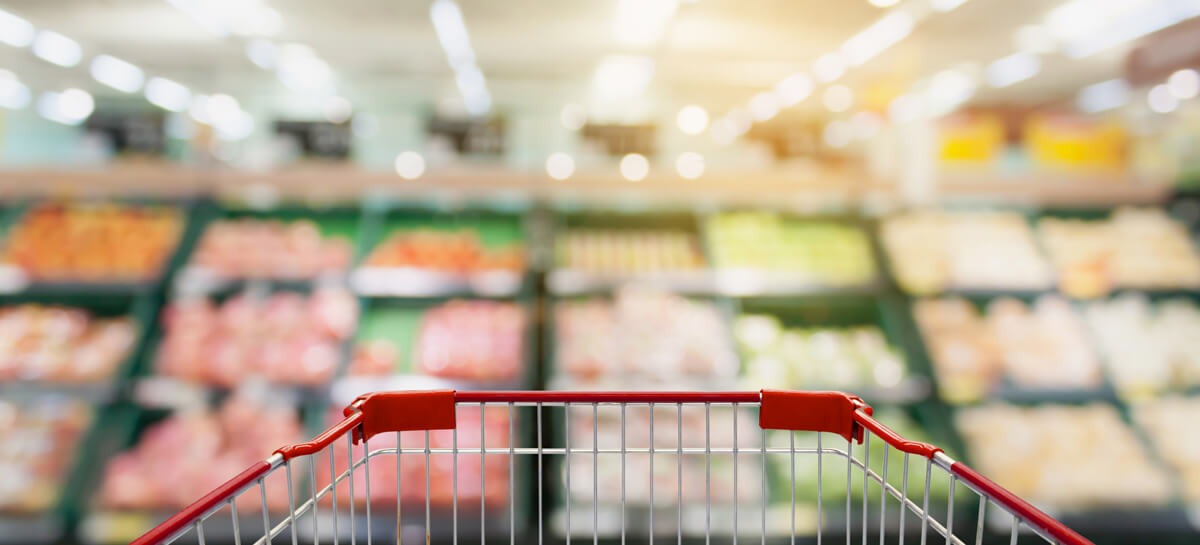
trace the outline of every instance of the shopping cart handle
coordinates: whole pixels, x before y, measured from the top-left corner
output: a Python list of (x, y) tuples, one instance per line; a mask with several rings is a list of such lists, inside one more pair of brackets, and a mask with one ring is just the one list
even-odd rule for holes
[(1016, 515), (1028, 525), (1042, 529), (1060, 543), (1070, 545), (1093, 545), (1091, 541), (1017, 496), (961, 462), (953, 462), (950, 467), (950, 471), (959, 478), (975, 487), (982, 492), (991, 500), (1001, 505)]

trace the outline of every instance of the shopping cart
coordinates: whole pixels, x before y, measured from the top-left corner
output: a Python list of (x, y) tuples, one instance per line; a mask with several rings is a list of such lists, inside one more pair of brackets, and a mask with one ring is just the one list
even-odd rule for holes
[[(408, 542), (420, 539), (457, 544), (460, 539), (511, 543), (636, 542), (732, 541), (791, 543), (801, 540), (855, 543), (943, 541), (948, 544), (1030, 541), (1088, 545), (1086, 539), (930, 444), (906, 440), (872, 418), (873, 410), (857, 397), (837, 392), (484, 392), (441, 391), (375, 393), (361, 396), (344, 411), (345, 418), (309, 442), (283, 447), (132, 542), (136, 545), (228, 542), (236, 544)], [(807, 457), (817, 465), (815, 516), (806, 522), (797, 498), (797, 460)], [(281, 486), (280, 473), (286, 481), (287, 510), (268, 504), (268, 487)], [(600, 420), (618, 421), (619, 438), (601, 446)], [(949, 482), (943, 507), (931, 506), (931, 482)], [(536, 501), (519, 502), (517, 488), (536, 483)], [(430, 485), (448, 472), (452, 472), (448, 496)], [(903, 458), (903, 472), (889, 475), (889, 456)], [(607, 465), (603, 481), (598, 467), (619, 460), (619, 484)], [(739, 430), (738, 421), (756, 413), (759, 425)], [(379, 479), (386, 473), (397, 481), (381, 494)], [(602, 496), (615, 500), (602, 525)], [(473, 412), (479, 429), (465, 429), (463, 417)], [(733, 460), (719, 476), (712, 467), (722, 459)], [(544, 486), (549, 477), (563, 480), (566, 489)], [(720, 492), (732, 469), (732, 494)], [(249, 529), (247, 515), (256, 520), (261, 510), (261, 526)], [(704, 507), (683, 498), (685, 488), (690, 498), (704, 497)], [(649, 428), (629, 431), (635, 417)], [(732, 423), (732, 429), (714, 429), (713, 421)], [(497, 427), (487, 411), (504, 415)], [(517, 516), (518, 504), (530, 510), (527, 517)], [(649, 498), (633, 501), (635, 487)], [(233, 529), (217, 539), (213, 528)], [(703, 466), (703, 480), (691, 470)], [(732, 412), (732, 420), (714, 417)], [(815, 435), (815, 447), (803, 443)]]

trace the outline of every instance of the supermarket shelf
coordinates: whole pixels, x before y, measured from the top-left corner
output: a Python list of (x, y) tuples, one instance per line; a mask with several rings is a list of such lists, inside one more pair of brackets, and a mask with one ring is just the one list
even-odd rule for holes
[(22, 381), (0, 382), (0, 397), (9, 399), (30, 400), (52, 396), (58, 396), (76, 398), (95, 404), (102, 404), (117, 400), (120, 388), (115, 380), (95, 383), (82, 383), (78, 384), (29, 381)]
[(0, 535), (5, 543), (45, 544), (57, 542), (63, 535), (65, 531), (64, 521), (59, 516), (48, 514), (0, 514)]
[(731, 269), (711, 271), (692, 271), (650, 272), (624, 275), (610, 274), (600, 274), (568, 269), (557, 269), (547, 274), (547, 289), (553, 295), (566, 296), (608, 291), (621, 285), (632, 284), (661, 288), (676, 293), (690, 295), (719, 295), (733, 297), (792, 295), (861, 295), (877, 293), (879, 288), (877, 283), (857, 285), (835, 286), (815, 282), (803, 278), (801, 273), (767, 271), (752, 269)]
[(554, 295), (576, 295), (608, 291), (620, 286), (628, 284), (657, 287), (681, 294), (707, 294), (712, 293), (714, 285), (711, 273), (703, 270), (691, 271), (676, 271), (652, 272), (633, 274), (607, 274), (568, 269), (556, 269), (547, 274), (546, 282), (548, 291)]
[[(133, 387), (132, 399), (145, 408), (167, 409), (209, 407), (230, 389), (192, 383), (169, 377), (151, 376), (138, 379)], [(298, 407), (313, 399), (325, 399), (327, 387), (258, 383), (241, 385), (242, 388), (253, 388), (267, 398), (277, 403)]]
[(473, 295), (491, 297), (514, 297), (521, 291), (524, 278), (520, 273), (509, 271), (493, 271), (470, 274), (465, 276), (448, 274), (441, 272), (410, 268), (360, 267), (351, 274), (349, 282), (352, 289), (356, 294), (371, 297), (441, 297)]
[(193, 295), (224, 293), (261, 286), (273, 288), (279, 288), (291, 291), (306, 291), (314, 287), (335, 286), (344, 287), (348, 284), (346, 275), (328, 275), (317, 278), (307, 279), (251, 278), (229, 277), (207, 268), (195, 266), (185, 266), (179, 270), (175, 277), (172, 287), (173, 293)]

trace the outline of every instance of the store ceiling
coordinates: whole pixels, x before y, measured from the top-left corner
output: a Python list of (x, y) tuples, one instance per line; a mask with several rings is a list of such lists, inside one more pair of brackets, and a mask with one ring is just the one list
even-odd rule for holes
[[(831, 2), (824, 0), (701, 0), (680, 5), (658, 42), (648, 47), (624, 47), (615, 39), (612, 26), (617, 0), (510, 0), (459, 0), (478, 62), (496, 105), (501, 109), (560, 105), (573, 101), (585, 102), (594, 69), (606, 55), (645, 55), (655, 59), (655, 74), (647, 94), (665, 110), (683, 103), (699, 103), (718, 113), (738, 105), (792, 73), (810, 68), (813, 62), (886, 13), (862, 0)], [(391, 0), (265, 0), (283, 15), (283, 27), (275, 41), (306, 43), (335, 70), (339, 91), (355, 100), (376, 100), (403, 95), (406, 102), (431, 103), (456, 95), (453, 76), (430, 21), (428, 3)], [(215, 36), (165, 0), (0, 0), (1, 8), (28, 19), (38, 27), (56, 30), (82, 43), (86, 58), (102, 52), (139, 64), (148, 74), (170, 76), (201, 91), (252, 92), (261, 85), (275, 85), (274, 75), (251, 64), (245, 55), (243, 38)], [(918, 24), (912, 35), (862, 67), (853, 69), (841, 80), (860, 90), (871, 88), (882, 95), (903, 90), (917, 79), (966, 62), (980, 66), (1014, 52), (1013, 33), (1020, 25), (1038, 22), (1053, 5), (1041, 0), (971, 0), (949, 13), (934, 13)], [(976, 101), (1050, 102), (1071, 96), (1080, 86), (1119, 75), (1123, 52), (1114, 50), (1081, 61), (1050, 55), (1040, 76), (1006, 89), (980, 91)], [(74, 85), (100, 91), (81, 66), (66, 70), (35, 59), (27, 50), (0, 47), (0, 67), (10, 68), (36, 89)], [(810, 98), (800, 108), (820, 108), (820, 101)]]

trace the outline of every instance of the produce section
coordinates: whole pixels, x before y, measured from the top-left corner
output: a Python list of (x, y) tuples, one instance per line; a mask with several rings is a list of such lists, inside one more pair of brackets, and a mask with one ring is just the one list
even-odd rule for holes
[(770, 276), (769, 282), (811, 287), (815, 289), (866, 285), (876, 280), (875, 265), (869, 240), (866, 231), (854, 225), (829, 221), (810, 221), (764, 212), (731, 212), (712, 216), (706, 220), (706, 232), (714, 266), (718, 272), (752, 271)]

